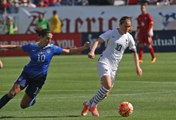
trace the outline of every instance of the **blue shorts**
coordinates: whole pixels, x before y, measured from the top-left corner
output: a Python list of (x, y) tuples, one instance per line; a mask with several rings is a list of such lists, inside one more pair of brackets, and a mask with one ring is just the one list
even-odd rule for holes
[(23, 72), (22, 72), (20, 76), (18, 78), (15, 83), (20, 85), (22, 91), (25, 87), (26, 89), (25, 91), (28, 96), (32, 98), (30, 99), (33, 99), (38, 94), (45, 82), (46, 78), (47, 75), (38, 76), (36, 77), (32, 77)]

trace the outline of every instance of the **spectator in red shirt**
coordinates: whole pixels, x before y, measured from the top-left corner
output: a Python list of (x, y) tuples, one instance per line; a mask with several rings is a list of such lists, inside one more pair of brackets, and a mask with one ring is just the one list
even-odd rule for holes
[(127, 4), (130, 5), (137, 5), (138, 1), (139, 0), (127, 0)]
[(48, 5), (46, 1), (44, 0), (39, 0), (37, 8), (38, 7), (48, 7)]
[(6, 8), (10, 6), (10, 3), (6, 0), (2, 0), (2, 4), (3, 8)]
[(154, 54), (154, 49), (152, 45), (153, 43), (152, 39), (153, 35), (153, 29), (154, 23), (152, 17), (147, 11), (146, 5), (145, 4), (141, 4), (141, 13), (137, 18), (137, 38), (139, 46), (139, 62), (142, 63), (143, 61), (142, 57), (144, 52), (144, 45), (147, 44), (149, 51), (152, 57), (151, 62), (152, 63), (154, 63), (156, 60), (156, 56)]
[(6, 0), (2, 0), (1, 2), (0, 0), (0, 13), (2, 13), (10, 7), (10, 3)]
[(49, 6), (53, 6), (60, 7), (61, 5), (60, 1), (61, 3), (61, 0), (48, 0), (48, 4)]

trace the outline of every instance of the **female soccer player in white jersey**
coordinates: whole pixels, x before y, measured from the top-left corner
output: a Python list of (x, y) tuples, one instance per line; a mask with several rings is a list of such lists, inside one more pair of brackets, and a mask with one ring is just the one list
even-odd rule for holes
[(54, 55), (58, 55), (62, 53), (71, 54), (78, 53), (84, 50), (89, 48), (89, 44), (88, 42), (84, 44), (84, 46), (76, 48), (66, 49), (64, 49), (58, 46), (51, 44), (50, 43), (53, 36), (51, 32), (47, 30), (43, 30), (38, 34), (40, 35), (40, 39), (39, 42), (35, 43), (32, 43), (20, 46), (16, 45), (0, 45), (0, 48), (4, 48), (16, 50), (22, 50), (28, 53), (30, 57), (30, 62), (26, 65), (25, 65), (23, 70), (20, 76), (19, 76), (14, 84), (8, 93), (3, 96), (0, 100), (0, 109), (5, 105), (22, 90), (25, 88), (26, 88), (24, 97), (22, 99), (21, 104), (21, 108), (23, 108), (23, 109), (33, 105), (35, 103), (37, 94), (38, 94), (45, 82), (47, 75), (49, 65), (51, 60)]
[(130, 32), (132, 27), (131, 22), (131, 18), (127, 16), (125, 16), (121, 18), (119, 22), (119, 28), (109, 30), (99, 36), (99, 38), (95, 41), (91, 50), (88, 54), (88, 57), (92, 59), (95, 57), (95, 51), (98, 45), (102, 43), (103, 42), (107, 42), (107, 46), (104, 52), (101, 54), (99, 59), (97, 65), (98, 72), (101, 79), (101, 84), (102, 86), (95, 95), (90, 100), (86, 101), (83, 103), (84, 107), (81, 113), (82, 116), (86, 116), (88, 113), (89, 110), (91, 112), (93, 116), (99, 116), (99, 113), (97, 109), (97, 104), (106, 97), (112, 88), (116, 78), (116, 74), (118, 69), (118, 66), (121, 60), (125, 50), (128, 47), (133, 52), (136, 69), (137, 74), (140, 76), (142, 75), (142, 69), (141, 69), (139, 64), (138, 55), (136, 49), (135, 43), (133, 37), (128, 33)]

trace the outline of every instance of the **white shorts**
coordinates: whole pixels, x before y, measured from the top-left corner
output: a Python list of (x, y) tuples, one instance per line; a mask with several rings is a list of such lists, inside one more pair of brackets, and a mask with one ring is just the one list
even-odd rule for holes
[(113, 85), (116, 79), (117, 70), (113, 70), (109, 65), (104, 63), (98, 62), (97, 65), (97, 70), (100, 77), (101, 78), (104, 76), (110, 76), (112, 81), (112, 83)]

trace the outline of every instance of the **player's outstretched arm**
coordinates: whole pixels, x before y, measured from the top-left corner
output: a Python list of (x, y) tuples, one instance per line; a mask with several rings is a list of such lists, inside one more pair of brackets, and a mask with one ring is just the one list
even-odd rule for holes
[(88, 56), (90, 59), (94, 59), (95, 57), (95, 51), (99, 44), (101, 44), (103, 40), (100, 38), (96, 40), (93, 45), (89, 53), (88, 52)]
[(138, 76), (142, 76), (142, 70), (140, 66), (139, 61), (138, 55), (135, 51), (133, 54), (134, 54), (134, 58), (136, 69), (136, 73), (137, 71)]
[(22, 50), (22, 47), (19, 45), (0, 45), (0, 49), (9, 49), (18, 50)]
[(82, 46), (77, 48), (63, 49), (62, 53), (67, 54), (76, 54), (81, 52), (89, 48), (90, 47), (90, 43), (88, 42), (87, 42)]

